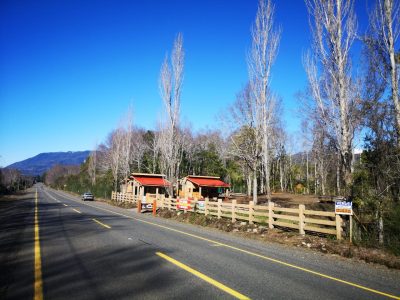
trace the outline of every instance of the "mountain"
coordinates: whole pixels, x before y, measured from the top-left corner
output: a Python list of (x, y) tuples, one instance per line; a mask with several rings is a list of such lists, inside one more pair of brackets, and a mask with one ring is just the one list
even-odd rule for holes
[(31, 175), (35, 176), (37, 175), (41, 175), (52, 167), (57, 164), (64, 165), (80, 165), (86, 160), (90, 153), (90, 151), (80, 151), (74, 152), (68, 151), (70, 152), (60, 152), (42, 153), (35, 156), (19, 162), (14, 163), (6, 167), (12, 169), (18, 169), (22, 174), (27, 175)]

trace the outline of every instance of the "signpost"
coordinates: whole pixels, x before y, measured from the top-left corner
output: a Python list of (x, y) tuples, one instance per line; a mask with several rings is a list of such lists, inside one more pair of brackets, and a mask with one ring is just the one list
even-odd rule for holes
[(352, 202), (350, 201), (346, 201), (344, 198), (343, 200), (339, 200), (335, 201), (335, 214), (338, 215), (349, 215), (350, 229), (350, 243), (352, 243), (352, 232), (353, 228), (352, 219), (353, 212), (352, 207)]
[(142, 199), (142, 201), (139, 200), (138, 203), (138, 212), (149, 211), (153, 211), (153, 203), (147, 203), (147, 201), (146, 196), (143, 196)]
[(352, 202), (350, 201), (341, 200), (335, 202), (335, 214), (346, 215), (353, 215), (352, 204)]
[(153, 209), (153, 203), (141, 203), (141, 210), (144, 211), (152, 211)]
[(204, 200), (200, 200), (198, 201), (197, 201), (196, 205), (196, 209), (202, 211), (206, 210), (205, 209), (205, 202)]

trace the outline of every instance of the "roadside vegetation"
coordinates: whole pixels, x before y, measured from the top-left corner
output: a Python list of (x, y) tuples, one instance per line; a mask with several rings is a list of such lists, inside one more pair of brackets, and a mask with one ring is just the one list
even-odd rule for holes
[(26, 176), (22, 175), (18, 170), (14, 169), (0, 168), (0, 195), (4, 195), (16, 193), (22, 190), (24, 190), (32, 186), (34, 182), (40, 180), (40, 177)]
[[(240, 90), (230, 106), (215, 120), (219, 129), (196, 132), (180, 121), (181, 94), (183, 83), (185, 52), (182, 33), (177, 35), (170, 56), (166, 56), (160, 70), (159, 85), (164, 113), (156, 130), (147, 130), (134, 126), (132, 107), (122, 119), (119, 126), (110, 133), (103, 143), (97, 145), (86, 162), (78, 169), (63, 170), (59, 166), (46, 173), (45, 182), (51, 186), (79, 193), (90, 190), (97, 197), (107, 198), (131, 172), (164, 173), (169, 181), (175, 183), (180, 178), (189, 174), (219, 176), (231, 185), (233, 193), (242, 193), (256, 204), (259, 199), (273, 200), (274, 192), (322, 196), (327, 198), (340, 197), (353, 201), (355, 215), (354, 244), (387, 250), (400, 256), (400, 134), (399, 71), (400, 59), (397, 42), (400, 15), (399, 2), (391, 0), (377, 1), (376, 6), (370, 8), (368, 31), (358, 32), (353, 1), (305, 0), (309, 13), (312, 42), (303, 60), (309, 83), (297, 95), (300, 104), (298, 114), (303, 123), (296, 136), (289, 136), (280, 117), (284, 108), (279, 96), (274, 93), (270, 84), (272, 67), (277, 56), (280, 39), (284, 32), (274, 21), (274, 6), (271, 0), (260, 0), (258, 9), (251, 32), (251, 46), (248, 53), (249, 82)], [(355, 62), (352, 52), (356, 45), (363, 50), (361, 57)], [(356, 145), (355, 140), (362, 140), (362, 145)]]

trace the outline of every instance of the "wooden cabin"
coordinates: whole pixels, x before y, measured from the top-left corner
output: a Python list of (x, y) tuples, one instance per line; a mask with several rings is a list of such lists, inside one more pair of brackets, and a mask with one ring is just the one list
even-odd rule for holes
[(212, 198), (219, 197), (222, 193), (226, 198), (229, 194), (230, 185), (221, 180), (219, 177), (207, 176), (199, 176), (191, 175), (185, 177), (180, 181), (181, 187), (179, 194), (180, 197), (189, 197), (198, 198), (198, 199), (207, 197)]
[(170, 186), (171, 184), (166, 178), (164, 174), (154, 174), (136, 173), (132, 173), (130, 177), (122, 181), (120, 188), (121, 192), (131, 193), (135, 196), (144, 196), (147, 194), (154, 194), (158, 195), (162, 194), (166, 194), (166, 188)]

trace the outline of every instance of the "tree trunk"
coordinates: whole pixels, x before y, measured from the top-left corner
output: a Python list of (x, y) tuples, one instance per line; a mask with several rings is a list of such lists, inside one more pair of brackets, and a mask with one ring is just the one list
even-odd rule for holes
[(284, 184), (283, 180), (284, 182), (283, 168), (282, 163), (283, 165), (282, 158), (280, 158), (279, 161), (279, 167), (280, 183), (280, 189), (282, 193), (284, 190)]
[(251, 190), (252, 184), (250, 171), (247, 176), (247, 194), (249, 198), (251, 195)]
[(261, 164), (260, 177), (260, 193), (263, 194), (264, 194), (265, 190), (264, 192), (264, 168), (263, 164)]
[(310, 194), (309, 176), (309, 154), (307, 150), (306, 155), (306, 182), (307, 190), (307, 194)]
[(290, 154), (289, 155), (289, 174), (290, 188), (292, 193), (294, 191), (293, 184), (292, 168), (292, 158)]
[(317, 195), (318, 193), (318, 182), (317, 167), (317, 163), (315, 160), (314, 165), (314, 190), (315, 188), (314, 194)]
[(340, 189), (340, 163), (339, 158), (340, 160), (340, 155), (337, 156), (339, 156), (337, 161), (336, 162), (336, 183), (337, 195), (339, 196), (341, 194)]
[(325, 187), (325, 180), (324, 169), (324, 165), (323, 160), (321, 160), (319, 165), (319, 169), (320, 175), (321, 181), (320, 179), (321, 191), (322, 195), (325, 195), (326, 194)]
[(378, 216), (378, 238), (379, 244), (381, 247), (384, 243), (384, 225), (383, 221), (382, 212), (380, 208), (379, 209), (377, 212)]
[(397, 137), (397, 144), (400, 149), (400, 111), (399, 94), (398, 79), (397, 68), (395, 58), (395, 45), (393, 33), (393, 17), (392, 19), (393, 1), (391, 0), (385, 0), (384, 5), (385, 15), (387, 24), (386, 24), (388, 32), (387, 33), (388, 50), (390, 59), (391, 84), (392, 97), (394, 105), (395, 110), (395, 114)]
[(117, 192), (118, 185), (118, 181), (116, 180), (114, 180), (114, 191)]
[(253, 176), (253, 201), (256, 206), (257, 203), (257, 169), (258, 168), (254, 167)]
[(266, 193), (267, 199), (269, 204), (271, 200), (271, 192), (270, 179), (269, 162), (269, 158), (268, 154), (265, 158), (266, 161), (265, 166), (264, 173), (265, 171), (265, 177)]

